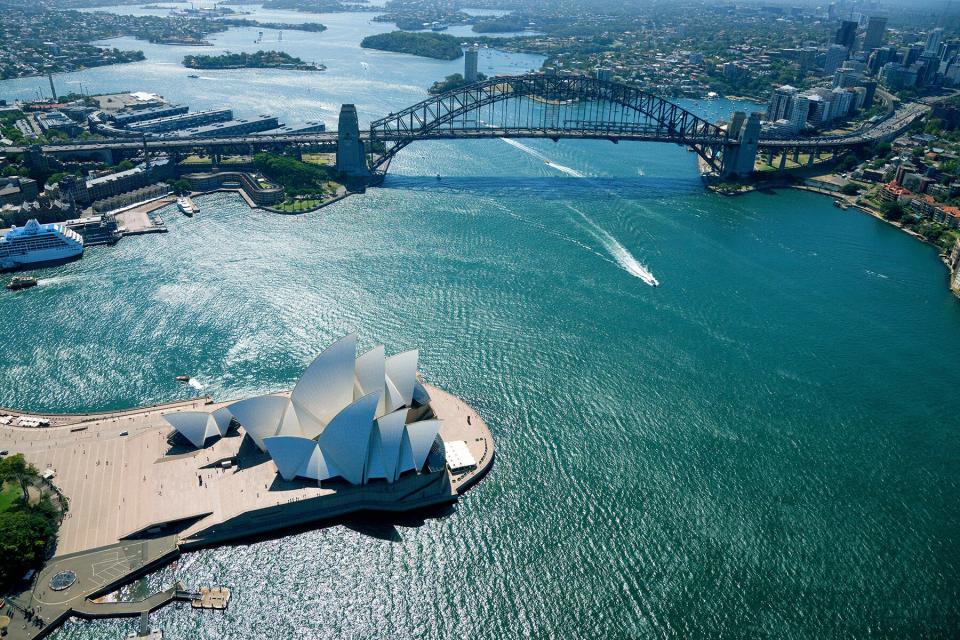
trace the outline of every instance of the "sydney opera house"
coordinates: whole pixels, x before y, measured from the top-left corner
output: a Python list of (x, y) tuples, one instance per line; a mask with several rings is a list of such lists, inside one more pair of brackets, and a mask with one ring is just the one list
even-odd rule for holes
[(195, 447), (201, 448), (227, 434), (234, 424), (238, 425), (259, 449), (269, 455), (281, 477), (288, 481), (296, 479), (321, 481), (339, 479), (354, 485), (363, 485), (373, 480), (395, 483), (404, 473), (418, 473), (425, 468), (432, 449), (442, 461), (443, 444), (438, 435), (441, 424), (433, 415), (428, 392), (417, 378), (418, 351), (414, 350), (387, 357), (383, 345), (357, 356), (357, 335), (351, 333), (331, 345), (308, 366), (290, 394), (264, 395), (232, 403), (212, 412), (190, 411), (165, 414), (164, 419)]

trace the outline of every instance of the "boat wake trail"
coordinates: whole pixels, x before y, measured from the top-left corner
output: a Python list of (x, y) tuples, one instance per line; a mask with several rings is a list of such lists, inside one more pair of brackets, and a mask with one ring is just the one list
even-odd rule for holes
[(572, 177), (582, 178), (586, 176), (578, 171), (564, 165), (559, 164), (532, 148), (524, 144), (511, 139), (503, 138), (499, 138), (504, 142), (542, 161), (547, 165)]
[[(659, 286), (659, 282), (649, 269), (642, 264), (614, 237), (582, 212), (564, 201), (563, 204), (577, 214), (586, 224), (582, 225), (588, 233), (598, 241), (613, 259), (616, 264), (630, 274), (640, 279), (649, 286), (655, 287)], [(532, 148), (514, 140), (505, 138), (499, 138), (504, 142), (542, 161), (549, 166), (573, 177), (586, 178), (585, 175), (571, 168), (559, 164)], [(619, 197), (619, 195), (603, 188), (614, 196)], [(567, 241), (572, 239), (564, 237)]]
[(190, 378), (188, 381), (188, 385), (199, 391), (204, 389), (204, 385), (202, 384), (194, 378)]
[(649, 269), (639, 262), (620, 242), (581, 211), (571, 205), (564, 203), (567, 207), (580, 216), (586, 224), (585, 228), (609, 253), (620, 267), (635, 277), (640, 279), (650, 286), (657, 287), (659, 282)]

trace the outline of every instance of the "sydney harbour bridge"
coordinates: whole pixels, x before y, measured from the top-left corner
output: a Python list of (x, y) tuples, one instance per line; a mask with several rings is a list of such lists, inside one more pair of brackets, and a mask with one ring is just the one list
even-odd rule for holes
[(725, 179), (750, 175), (759, 155), (776, 169), (784, 169), (790, 156), (796, 165), (802, 157), (808, 165), (821, 158), (842, 154), (861, 146), (891, 139), (906, 129), (927, 108), (913, 104), (890, 110), (884, 119), (870, 127), (848, 135), (787, 139), (762, 138), (758, 114), (735, 113), (725, 126), (717, 125), (659, 96), (625, 84), (577, 75), (534, 74), (495, 77), (435, 96), (371, 122), (367, 129), (360, 129), (354, 105), (342, 105), (337, 131), (313, 133), (255, 134), (199, 138), (195, 137), (92, 140), (33, 147), (6, 147), (6, 153), (42, 153), (65, 157), (100, 154), (167, 153), (176, 158), (195, 152), (217, 158), (225, 154), (251, 154), (258, 151), (297, 152), (310, 150), (336, 153), (338, 169), (348, 176), (376, 181), (384, 175), (396, 153), (415, 141), (499, 138), (598, 139), (614, 142), (629, 141), (672, 143), (687, 147), (699, 154), (703, 170)]

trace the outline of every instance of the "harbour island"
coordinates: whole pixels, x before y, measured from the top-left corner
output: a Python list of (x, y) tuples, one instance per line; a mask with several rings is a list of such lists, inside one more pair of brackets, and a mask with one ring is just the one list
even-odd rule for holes
[[(8, 627), (9, 638), (42, 638), (71, 615), (91, 618), (141, 615), (176, 599), (176, 589), (158, 593), (138, 603), (99, 603), (94, 600), (176, 559), (181, 552), (266, 535), (283, 535), (284, 531), (360, 511), (403, 512), (452, 503), (487, 472), (494, 461), (494, 441), (482, 418), (462, 400), (421, 380), (416, 372), (417, 350), (386, 357), (382, 346), (357, 356), (357, 336), (351, 333), (330, 346), (308, 367), (292, 391), (225, 403), (204, 398), (143, 408), (93, 414), (38, 416), (8, 411), (0, 432), (0, 448), (21, 454), (57, 486), (71, 506), (59, 530), (55, 554), (28, 590), (9, 600), (21, 614)], [(66, 574), (74, 576), (65, 587), (53, 579)]]

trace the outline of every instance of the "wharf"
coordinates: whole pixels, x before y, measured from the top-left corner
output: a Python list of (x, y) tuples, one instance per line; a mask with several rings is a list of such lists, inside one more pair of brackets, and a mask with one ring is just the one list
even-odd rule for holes
[[(10, 639), (41, 638), (71, 615), (103, 617), (132, 615), (171, 601), (164, 591), (136, 604), (93, 602), (100, 597), (175, 560), (184, 551), (236, 542), (253, 536), (278, 535), (294, 527), (310, 525), (360, 511), (401, 512), (453, 502), (489, 470), (495, 457), (492, 435), (480, 416), (461, 399), (427, 384), (433, 411), (441, 421), (440, 438), (444, 443), (463, 441), (477, 465), (454, 474), (444, 466), (401, 477), (397, 482), (356, 486), (340, 482), (283, 481), (277, 474), (274, 463), (239, 434), (229, 434), (203, 449), (185, 449), (172, 438), (173, 430), (161, 416), (172, 411), (197, 410), (211, 411), (226, 405), (203, 398), (116, 412), (42, 416), (52, 425), (44, 428), (0, 426), (0, 449), (23, 454), (31, 464), (54, 472), (53, 482), (69, 500), (70, 508), (59, 530), (56, 555), (36, 577), (33, 588), (14, 599), (19, 608), (33, 611), (40, 623), (26, 623), (20, 613), (10, 627)], [(66, 590), (53, 591), (49, 579), (63, 571), (74, 571), (78, 580)], [(211, 593), (200, 600), (213, 608), (224, 595)], [(18, 417), (31, 414), (8, 410), (2, 412)]]
[(155, 233), (166, 233), (167, 229), (162, 218), (156, 211), (174, 202), (176, 198), (172, 195), (168, 195), (140, 204), (113, 212), (120, 227), (124, 228), (123, 235), (128, 236)]

